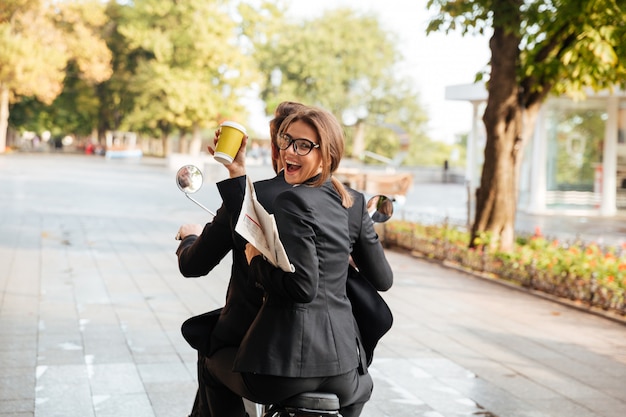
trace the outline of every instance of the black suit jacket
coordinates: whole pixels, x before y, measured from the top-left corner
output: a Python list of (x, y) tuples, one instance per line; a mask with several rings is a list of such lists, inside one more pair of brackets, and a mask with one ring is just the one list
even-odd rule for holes
[(339, 196), (329, 179), (321, 187), (295, 186), (277, 196), (274, 203), (275, 217), (280, 237), (295, 271), (288, 273), (272, 266), (260, 256), (253, 258), (250, 267), (252, 275), (262, 284), (266, 294), (263, 305), (243, 340), (235, 360), (234, 370), (239, 371), (287, 377), (315, 377), (340, 375), (360, 366), (359, 350), (361, 349), (350, 303), (346, 295), (346, 284), (350, 246), (347, 209), (342, 206)]
[(374, 229), (372, 220), (367, 210), (364, 195), (350, 189), (354, 202), (348, 210), (351, 245), (351, 255), (356, 267), (350, 266), (347, 281), (347, 294), (352, 306), (353, 313), (360, 333), (367, 364), (371, 364), (375, 347), (382, 336), (388, 332), (393, 323), (393, 315), (387, 304), (377, 291), (387, 291), (393, 285), (393, 273), (384, 253), (383, 248)]
[[(212, 222), (206, 225), (201, 237), (189, 236), (181, 244), (178, 250), (180, 269), (184, 276), (200, 276), (208, 274), (230, 250), (234, 249), (230, 283), (224, 308), (187, 319), (182, 327), (183, 335), (190, 345), (205, 355), (224, 346), (239, 346), (247, 329), (254, 319), (262, 304), (263, 291), (247, 278), (248, 267), (243, 250), (245, 243), (233, 230), (238, 217), (245, 189), (246, 177), (224, 180), (217, 185), (224, 202)], [(378, 341), (391, 327), (392, 319), (391, 313), (383, 300), (375, 290), (384, 291), (392, 286), (393, 274), (367, 211), (363, 194), (350, 189), (355, 202), (348, 210), (350, 249), (354, 262), (359, 270), (351, 269), (347, 288), (357, 323), (361, 333), (367, 364), (371, 363), (374, 349)], [(273, 212), (274, 199), (281, 192), (292, 187), (284, 181), (282, 171), (277, 177), (255, 183), (258, 200), (269, 212)]]
[(366, 208), (366, 203), (363, 194), (350, 189), (354, 202), (352, 206), (348, 209), (349, 217), (349, 228), (351, 247), (351, 255), (353, 260), (363, 277), (375, 287), (379, 291), (386, 291), (393, 285), (393, 273), (385, 255), (384, 250), (379, 240), (372, 221)]
[[(200, 236), (188, 236), (181, 243), (177, 251), (180, 272), (186, 277), (198, 277), (206, 275), (232, 250), (231, 275), (226, 296), (224, 307), (215, 311), (191, 318), (184, 322), (181, 328), (184, 337), (191, 345), (205, 355), (225, 346), (239, 346), (247, 329), (254, 319), (262, 304), (263, 290), (257, 285), (249, 280), (247, 260), (243, 251), (245, 243), (234, 231), (245, 187), (245, 176), (223, 181), (217, 184), (223, 203), (213, 220), (205, 226)], [(278, 193), (290, 187), (284, 180), (283, 175), (271, 179), (257, 182), (255, 186), (258, 200), (268, 211), (272, 213), (273, 200)]]

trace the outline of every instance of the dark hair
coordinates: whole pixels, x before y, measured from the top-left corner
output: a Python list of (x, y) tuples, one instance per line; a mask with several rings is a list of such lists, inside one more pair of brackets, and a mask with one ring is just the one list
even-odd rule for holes
[(279, 129), (283, 121), (290, 115), (305, 107), (305, 105), (300, 103), (288, 101), (283, 101), (275, 108), (274, 117), (269, 123), (271, 144), (271, 160), (274, 171), (278, 174), (278, 169), (279, 149), (277, 144), (277, 140)]
[(303, 106), (299, 111), (286, 117), (279, 129), (278, 133), (282, 134), (293, 122), (300, 121), (309, 125), (317, 134), (319, 142), (322, 159), (322, 171), (317, 180), (309, 184), (313, 186), (321, 186), (329, 177), (341, 198), (343, 206), (348, 207), (352, 206), (353, 200), (351, 195), (340, 181), (333, 177), (332, 175), (338, 168), (344, 153), (344, 132), (339, 122), (333, 114), (319, 107), (307, 106)]

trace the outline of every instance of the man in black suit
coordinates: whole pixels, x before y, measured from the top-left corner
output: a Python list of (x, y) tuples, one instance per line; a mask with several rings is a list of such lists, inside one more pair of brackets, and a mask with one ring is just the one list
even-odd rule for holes
[[(246, 242), (233, 231), (237, 220), (233, 215), (235, 208), (227, 209), (228, 201), (241, 201), (241, 196), (245, 190), (245, 148), (247, 141), (247, 136), (242, 143), (243, 152), (239, 153), (231, 164), (226, 165), (230, 178), (217, 184), (223, 203), (213, 220), (204, 226), (193, 224), (185, 224), (180, 227), (178, 235), (182, 241), (177, 250), (179, 269), (184, 277), (198, 277), (206, 275), (232, 250), (231, 274), (224, 307), (186, 321), (182, 328), (183, 334), (190, 344), (198, 350), (198, 365), (200, 372), (204, 359), (214, 351), (225, 346), (238, 346), (251, 323), (262, 305), (263, 293), (262, 289), (248, 282), (248, 267), (244, 251)], [(270, 212), (274, 198), (282, 191), (290, 187), (279, 172), (276, 177), (255, 183), (258, 201)], [(199, 372), (199, 388), (194, 402), (191, 417), (210, 416), (207, 400)], [(275, 135), (282, 120), (295, 109), (284, 104), (275, 111), (275, 117), (270, 123), (270, 133)]]
[[(193, 346), (199, 350), (198, 368), (203, 367), (203, 361), (215, 351), (225, 346), (238, 346), (260, 308), (264, 291), (248, 282), (248, 267), (243, 249), (246, 242), (233, 231), (237, 218), (232, 214), (238, 212), (245, 189), (246, 179), (240, 174), (245, 171), (245, 140), (242, 146), (243, 150), (227, 168), (231, 178), (217, 184), (224, 203), (218, 211), (213, 221), (199, 230), (197, 226), (183, 225), (179, 231), (182, 241), (177, 251), (180, 271), (185, 277), (199, 277), (207, 274), (232, 250), (233, 262), (230, 280), (224, 308), (215, 312), (208, 321), (198, 321), (198, 325), (206, 327), (204, 340), (208, 342), (209, 338), (206, 333), (210, 333), (210, 343), (200, 342)], [(349, 227), (352, 258), (363, 276), (379, 291), (385, 291), (392, 285), (393, 275), (366, 209), (363, 195), (355, 191), (351, 191), (356, 203), (349, 210)], [(274, 178), (254, 183), (258, 199), (268, 212), (273, 212), (273, 201), (278, 194), (291, 186), (285, 182), (281, 171)], [(275, 170), (281, 169), (276, 164), (274, 140), (281, 120), (300, 106), (296, 103), (282, 103), (276, 111), (276, 117), (270, 125), (272, 139), (273, 161)], [(206, 398), (202, 388), (203, 384), (199, 373), (199, 389), (191, 416), (209, 416)]]
[[(239, 346), (222, 348), (207, 358), (203, 375), (212, 413), (217, 416), (244, 416), (242, 397), (263, 403), (275, 403), (302, 392), (317, 390), (335, 393), (339, 398), (342, 416), (357, 417), (371, 394), (372, 381), (367, 372), (363, 349), (347, 293), (347, 262), (352, 250), (347, 208), (353, 206), (352, 195), (332, 174), (339, 164), (343, 153), (343, 131), (335, 117), (324, 109), (308, 107), (289, 116), (281, 125), (279, 139), (280, 156), (285, 168), (285, 180), (294, 186), (278, 195), (273, 206), (282, 241), (295, 270), (286, 272), (274, 267), (263, 259), (255, 248), (246, 245), (246, 254), (253, 280), (263, 286), (265, 293), (263, 305)], [(366, 225), (372, 228), (372, 221), (368, 218)]]

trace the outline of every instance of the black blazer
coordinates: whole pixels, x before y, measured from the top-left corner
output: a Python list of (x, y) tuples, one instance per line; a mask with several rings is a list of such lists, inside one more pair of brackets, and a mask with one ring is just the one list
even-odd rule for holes
[(351, 302), (354, 317), (357, 323), (368, 366), (372, 362), (375, 347), (382, 336), (391, 328), (393, 321), (393, 316), (387, 304), (377, 291), (387, 291), (393, 285), (393, 273), (384, 253), (383, 248), (374, 229), (372, 220), (367, 210), (364, 196), (360, 193), (350, 189), (355, 203), (348, 209), (349, 215), (349, 225), (351, 244), (351, 254), (356, 268), (350, 266), (347, 283), (347, 295)]
[[(234, 249), (231, 276), (224, 308), (187, 319), (182, 327), (183, 335), (190, 345), (205, 355), (224, 346), (239, 346), (247, 329), (254, 319), (262, 304), (263, 290), (247, 279), (248, 264), (242, 251), (246, 242), (233, 232), (240, 210), (245, 188), (246, 176), (223, 181), (217, 184), (224, 203), (212, 222), (206, 225), (200, 237), (190, 236), (181, 241), (178, 251), (180, 271), (187, 277), (196, 277), (208, 274), (230, 250)], [(391, 314), (381, 298), (372, 289), (385, 291), (393, 284), (393, 274), (367, 211), (363, 194), (350, 189), (355, 203), (348, 209), (350, 244), (353, 260), (361, 273), (351, 270), (348, 285), (348, 295), (351, 299), (354, 313), (361, 332), (367, 364), (371, 363), (374, 348), (379, 339), (391, 326)], [(282, 171), (276, 178), (255, 182), (259, 202), (271, 213), (276, 195), (292, 186), (285, 182)]]
[[(181, 242), (177, 251), (180, 272), (186, 277), (198, 277), (206, 275), (232, 250), (231, 274), (224, 306), (219, 312), (197, 316), (186, 321), (181, 328), (184, 337), (193, 347), (206, 355), (225, 346), (238, 346), (261, 306), (263, 297), (263, 289), (249, 281), (247, 261), (243, 252), (245, 241), (234, 233), (234, 229), (245, 189), (246, 176), (225, 180), (217, 184), (223, 203), (213, 220), (205, 226), (200, 236), (188, 236)], [(280, 175), (274, 178), (255, 183), (258, 201), (271, 213), (273, 201), (277, 194), (291, 186), (284, 181), (284, 176)]]
[(393, 273), (385, 255), (384, 250), (373, 225), (373, 222), (368, 213), (364, 195), (349, 188), (354, 200), (353, 205), (348, 209), (349, 215), (349, 229), (351, 245), (351, 256), (358, 269), (363, 276), (368, 281), (379, 291), (386, 291), (393, 285)]
[(346, 295), (346, 284), (350, 246), (347, 209), (342, 206), (339, 196), (329, 179), (321, 187), (295, 186), (277, 195), (274, 205), (276, 221), (280, 236), (290, 261), (296, 269), (293, 273), (287, 273), (271, 265), (260, 256), (255, 257), (250, 264), (251, 273), (262, 285), (266, 293), (266, 298), (255, 320), (243, 339), (234, 364), (234, 371), (291, 377), (316, 377), (340, 375), (356, 368), (361, 364), (358, 353), (361, 349), (350, 303)]

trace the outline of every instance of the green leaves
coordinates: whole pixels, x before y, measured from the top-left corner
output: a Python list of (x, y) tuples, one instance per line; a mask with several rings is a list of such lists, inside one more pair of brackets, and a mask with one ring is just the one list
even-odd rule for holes
[(246, 88), (258, 77), (255, 66), (239, 45), (238, 25), (230, 14), (226, 3), (219, 1), (185, 1), (139, 0), (125, 10), (118, 29), (131, 49), (127, 53), (139, 56), (138, 64), (129, 82), (137, 104), (127, 117), (125, 125), (129, 129), (139, 129), (143, 126), (157, 127), (163, 125), (185, 131), (193, 126), (214, 127), (228, 114), (242, 120), (245, 111), (239, 101), (239, 90)]
[[(438, 13), (429, 24), (428, 31), (442, 30), (447, 31), (457, 29), (465, 33), (471, 30), (500, 26), (510, 33), (519, 33), (521, 37), (518, 67), (519, 84), (524, 85), (528, 92), (539, 92), (554, 88), (553, 92), (573, 95), (584, 94), (585, 88), (601, 89), (624, 83), (626, 52), (621, 45), (626, 35), (626, 11), (613, 0), (598, 0), (589, 2), (556, 0), (538, 0), (526, 1), (519, 9), (513, 9), (507, 14), (503, 3), (489, 0), (460, 1), (454, 0), (430, 0), (427, 5)], [(492, 21), (496, 7), (499, 15), (505, 15), (497, 22)], [(521, 20), (507, 19), (508, 14), (518, 14)], [(526, 103), (527, 108), (532, 103)]]
[(511, 249), (516, 206), (509, 203), (517, 199), (518, 175), (525, 142), (529, 142), (534, 126), (532, 121), (549, 94), (566, 94), (577, 99), (584, 98), (589, 88), (600, 90), (626, 85), (626, 51), (622, 45), (626, 34), (626, 13), (621, 2), (613, 0), (577, 1), (561, 0), (430, 0), (427, 5), (437, 12), (427, 31), (440, 30), (447, 31), (459, 28), (463, 33), (483, 27), (492, 33), (490, 40), (491, 58), (490, 78), (487, 83), (489, 97), (483, 118), (486, 131), (485, 157), (482, 169), (481, 185), (477, 192), (476, 217), (473, 227), (474, 238), (484, 231), (491, 231), (499, 235), (501, 249)]
[[(360, 156), (362, 148), (391, 157), (397, 152), (400, 144), (397, 135), (385, 126), (391, 124), (402, 126), (405, 130), (417, 126), (412, 132), (414, 139), (421, 135), (420, 129), (425, 122), (425, 114), (418, 104), (419, 97), (406, 80), (399, 77), (396, 71), (401, 57), (394, 34), (383, 30), (376, 16), (364, 14), (345, 8), (326, 11), (322, 16), (292, 23), (282, 21), (282, 25), (267, 25), (273, 29), (266, 38), (256, 38), (254, 55), (266, 79), (261, 92), (269, 114), (281, 100), (288, 99), (321, 106), (330, 110), (351, 129), (346, 129), (349, 145), (356, 157)], [(351, 144), (355, 132), (365, 126), (365, 143)], [(412, 109), (402, 115), (401, 109)]]
[[(73, 1), (47, 2), (36, 0), (3, 0), (0, 10), (0, 83), (3, 91), (1, 107), (8, 108), (9, 96), (14, 103), (23, 97), (36, 99), (46, 106), (50, 104), (61, 94), (67, 76), (79, 78), (88, 85), (104, 81), (111, 76), (111, 54), (99, 33), (106, 21), (103, 4), (98, 1)], [(4, 151), (7, 119), (0, 120), (0, 152)], [(88, 117), (96, 113), (94, 109), (82, 107), (77, 111), (87, 118), (87, 127), (89, 131), (89, 122), (95, 124), (95, 120)], [(55, 127), (53, 123), (49, 123), (41, 129), (53, 130)], [(47, 119), (46, 114), (32, 119)], [(77, 127), (73, 122), (66, 126)], [(71, 117), (62, 119), (76, 119)]]
[[(315, 19), (296, 21), (285, 19), (284, 1), (176, 0), (136, 0), (132, 2), (109, 1), (105, 6), (99, 1), (65, 0), (54, 3), (55, 9), (47, 9), (39, 0), (6, 0), (0, 8), (0, 80), (10, 87), (15, 97), (36, 97), (24, 101), (30, 108), (14, 105), (19, 114), (15, 121), (35, 120), (59, 130), (73, 129), (92, 131), (96, 126), (101, 138), (107, 130), (131, 130), (161, 137), (176, 133), (183, 137), (189, 130), (211, 129), (227, 117), (246, 123), (247, 114), (241, 98), (261, 89), (268, 113), (282, 100), (296, 100), (325, 107), (350, 124), (363, 126), (367, 148), (391, 157), (399, 148), (398, 134), (385, 126), (394, 125), (411, 134), (411, 140), (422, 140), (426, 117), (414, 87), (397, 76), (396, 71), (401, 55), (394, 34), (382, 29), (376, 16), (364, 15), (349, 9), (337, 9)], [(78, 105), (82, 105), (79, 118), (66, 117), (51, 107)], [(28, 4), (29, 12), (15, 18)], [(32, 111), (43, 117), (26, 117)], [(349, 138), (353, 131), (346, 129)]]

